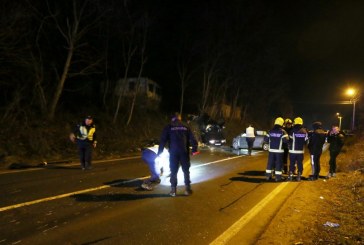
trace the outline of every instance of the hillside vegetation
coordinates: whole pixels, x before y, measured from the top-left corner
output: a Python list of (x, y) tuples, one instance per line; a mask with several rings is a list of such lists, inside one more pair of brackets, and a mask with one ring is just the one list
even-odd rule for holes
[[(1, 125), (3, 129), (0, 133), (0, 166), (6, 167), (14, 163), (23, 163), (36, 164), (45, 161), (49, 162), (62, 160), (77, 159), (77, 148), (69, 139), (69, 134), (77, 123), (82, 121), (84, 115), (64, 114), (52, 122), (35, 119), (9, 123)], [(138, 154), (141, 148), (151, 139), (159, 139), (162, 129), (169, 121), (169, 115), (152, 111), (144, 111), (136, 114), (131, 124), (128, 126), (121, 122), (113, 124), (112, 119), (109, 115), (101, 113), (93, 113), (97, 130), (98, 145), (93, 154), (94, 159), (105, 159), (116, 158), (123, 155), (130, 154)], [(244, 130), (243, 124), (238, 121), (232, 121), (225, 124), (225, 133), (228, 143), (230, 146), (232, 138)]]

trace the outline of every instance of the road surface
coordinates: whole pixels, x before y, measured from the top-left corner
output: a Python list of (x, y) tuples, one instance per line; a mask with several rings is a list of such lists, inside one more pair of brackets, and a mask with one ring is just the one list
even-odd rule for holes
[(152, 191), (146, 191), (139, 188), (143, 180), (148, 177), (148, 169), (138, 156), (112, 160), (94, 162), (92, 170), (82, 171), (76, 163), (49, 165), (43, 168), (32, 168), (21, 170), (9, 170), (0, 172), (0, 223), (1, 227), (0, 238), (0, 245), (5, 244), (254, 244), (277, 211), (299, 184), (295, 182), (266, 182), (264, 176), (268, 152), (255, 151), (251, 157), (246, 155), (246, 150), (232, 151), (229, 147), (213, 148), (206, 147), (199, 155), (191, 157), (191, 174), (193, 195), (184, 197), (183, 177), (180, 169), (178, 192), (176, 198), (168, 195), (170, 189), (168, 179), (164, 176), (161, 183)]

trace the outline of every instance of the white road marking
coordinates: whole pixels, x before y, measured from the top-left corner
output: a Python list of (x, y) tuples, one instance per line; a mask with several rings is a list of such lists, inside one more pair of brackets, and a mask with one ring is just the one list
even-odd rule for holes
[[(100, 190), (112, 187), (118, 185), (129, 183), (149, 178), (151, 176), (145, 176), (147, 177), (143, 177), (129, 180), (125, 181), (116, 182), (109, 185), (104, 185), (97, 187), (82, 190), (63, 194), (55, 196), (40, 199), (32, 201), (22, 203), (3, 207), (0, 208), (0, 212), (1, 212), (22, 207), (32, 205), (43, 202), (50, 201), (67, 197), (74, 195)], [(231, 160), (242, 156), (238, 156), (236, 157), (231, 157), (211, 162), (210, 162), (195, 166), (192, 166), (191, 169), (196, 168), (203, 166), (220, 162), (225, 161)]]
[[(263, 199), (237, 221), (212, 242), (211, 241), (210, 245), (216, 245), (227, 244), (228, 241), (235, 236), (238, 232), (242, 230), (245, 225), (249, 222), (271, 201), (290, 183), (288, 182), (283, 182), (277, 186), (274, 190)], [(308, 159), (304, 164), (304, 169), (307, 170), (307, 166), (311, 163)]]
[[(24, 169), (14, 170), (2, 171), (1, 170), (0, 175), (5, 174), (10, 174), (22, 172), (26, 172), (42, 170), (47, 169), (41, 166), (37, 167), (35, 166), (30, 168)], [(134, 156), (130, 157), (127, 157), (115, 159), (105, 160), (96, 160), (92, 162), (94, 163), (103, 163), (115, 161), (121, 161), (125, 160), (134, 159), (140, 158), (140, 156)], [(77, 166), (81, 164), (79, 163), (74, 163), (70, 164), (67, 164), (67, 166)], [(51, 163), (50, 165), (52, 165)]]
[(243, 216), (236, 222), (211, 243), (209, 244), (212, 245), (225, 244), (233, 237), (250, 221), (272, 200), (280, 193), (280, 191), (284, 189), (289, 183), (287, 182), (283, 182), (277, 187), (268, 195)]

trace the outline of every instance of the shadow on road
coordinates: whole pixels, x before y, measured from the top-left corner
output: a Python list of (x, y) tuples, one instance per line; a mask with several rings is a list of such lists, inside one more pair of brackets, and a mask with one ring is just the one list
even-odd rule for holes
[(238, 174), (242, 176), (234, 177), (230, 178), (231, 181), (241, 181), (246, 182), (257, 183), (266, 182), (264, 177), (265, 171), (245, 171), (247, 172), (240, 173)]
[(121, 179), (117, 179), (119, 180), (114, 180), (109, 182), (105, 182), (104, 185), (108, 185), (114, 187), (140, 187), (143, 182), (142, 180), (135, 180)]
[(171, 197), (167, 194), (106, 194), (102, 195), (84, 194), (77, 194), (70, 197), (74, 198), (76, 201), (81, 202), (98, 202), (113, 201), (111, 202), (120, 201), (127, 201), (144, 199), (149, 198), (158, 198)]

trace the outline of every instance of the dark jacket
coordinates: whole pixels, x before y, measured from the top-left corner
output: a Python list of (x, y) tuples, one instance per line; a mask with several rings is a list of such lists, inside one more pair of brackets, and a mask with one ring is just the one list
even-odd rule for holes
[(309, 139), (308, 148), (310, 152), (311, 155), (317, 155), (322, 154), (322, 149), (324, 144), (326, 140), (327, 133), (320, 127), (316, 127), (318, 128), (314, 128), (314, 131), (310, 131), (309, 134)]
[(189, 147), (192, 146), (192, 152), (197, 152), (197, 148), (198, 144), (193, 134), (188, 126), (177, 120), (168, 125), (163, 129), (162, 134), (160, 139), (160, 143), (158, 152), (158, 156), (162, 152), (167, 143), (169, 144), (169, 150), (170, 154), (177, 153), (189, 153)]
[(275, 125), (268, 133), (265, 137), (264, 141), (267, 142), (269, 142), (269, 152), (282, 153), (284, 152), (283, 144), (289, 143), (288, 142), (288, 136), (285, 130), (280, 127), (281, 126)]
[(335, 151), (340, 152), (340, 151), (344, 144), (344, 140), (345, 136), (343, 132), (340, 132), (335, 134), (330, 132), (327, 138), (327, 142), (330, 143), (329, 150), (331, 151)]
[(303, 154), (304, 152), (304, 147), (306, 144), (308, 140), (308, 134), (306, 129), (301, 126), (303, 125), (295, 125), (292, 129), (289, 134), (290, 141), (289, 146), (289, 151), (290, 153), (299, 154)]

